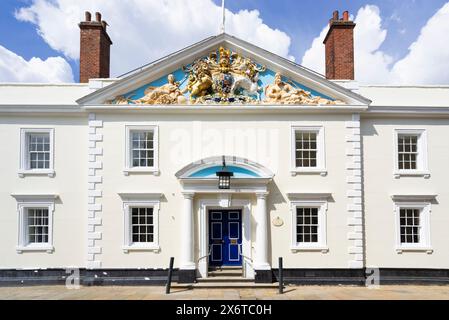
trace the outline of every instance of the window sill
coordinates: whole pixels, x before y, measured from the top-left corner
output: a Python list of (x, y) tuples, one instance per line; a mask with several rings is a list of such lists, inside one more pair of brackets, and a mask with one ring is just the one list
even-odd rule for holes
[(158, 169), (154, 168), (125, 168), (123, 171), (123, 172), (125, 176), (129, 176), (131, 174), (151, 174), (155, 176), (159, 176), (160, 175), (160, 171)]
[(329, 252), (329, 248), (328, 247), (316, 246), (305, 247), (301, 246), (302, 247), (291, 247), (291, 249), (292, 253), (305, 252), (320, 252), (324, 254)]
[(17, 173), (20, 178), (24, 178), (26, 176), (41, 176), (46, 175), (51, 178), (53, 178), (55, 175), (55, 171), (53, 170), (49, 170), (45, 169), (47, 170), (21, 170)]
[(426, 179), (429, 179), (431, 175), (430, 176), (430, 172), (426, 171), (395, 171), (394, 174), (393, 172), (394, 178), (398, 179), (402, 177), (422, 177)]
[(327, 170), (324, 168), (296, 168), (291, 170), (291, 175), (294, 176), (300, 175), (303, 174), (314, 174), (318, 175), (318, 174), (324, 177), (327, 176)]
[(31, 245), (27, 246), (20, 246), (16, 247), (16, 251), (20, 254), (24, 252), (40, 252), (53, 253), (54, 249), (54, 247), (52, 246), (36, 246)]
[(404, 252), (426, 252), (427, 254), (431, 254), (434, 252), (433, 248), (425, 247), (398, 247), (397, 246), (396, 251), (398, 254), (402, 254)]
[(122, 248), (124, 253), (128, 253), (131, 251), (150, 251), (156, 253), (160, 252), (160, 246), (156, 245), (132, 245), (130, 246), (123, 246)]

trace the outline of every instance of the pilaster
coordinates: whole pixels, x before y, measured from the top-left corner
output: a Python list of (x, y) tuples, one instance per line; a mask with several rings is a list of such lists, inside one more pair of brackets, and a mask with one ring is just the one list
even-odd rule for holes
[(96, 119), (96, 114), (90, 113), (88, 120), (89, 131), (88, 162), (88, 200), (87, 239), (87, 268), (92, 269), (101, 268), (101, 257), (102, 249), (101, 242), (103, 234), (102, 229), (102, 206), (101, 202), (103, 194), (102, 191), (103, 178), (102, 174), (103, 164), (103, 150), (102, 146), (103, 140), (103, 134), (101, 133), (103, 126), (103, 122)]
[(350, 243), (348, 248), (348, 252), (350, 259), (347, 266), (352, 269), (364, 268), (364, 236), (363, 223), (362, 200), (362, 168), (361, 145), (360, 118), (360, 114), (353, 114), (351, 121), (345, 122), (346, 132), (346, 161), (347, 203), (348, 221), (347, 219), (348, 231), (347, 238)]

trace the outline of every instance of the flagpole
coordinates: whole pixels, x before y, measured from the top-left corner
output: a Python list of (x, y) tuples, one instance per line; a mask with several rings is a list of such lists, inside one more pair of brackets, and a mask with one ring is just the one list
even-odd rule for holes
[(225, 0), (222, 0), (222, 20), (221, 33), (225, 33)]

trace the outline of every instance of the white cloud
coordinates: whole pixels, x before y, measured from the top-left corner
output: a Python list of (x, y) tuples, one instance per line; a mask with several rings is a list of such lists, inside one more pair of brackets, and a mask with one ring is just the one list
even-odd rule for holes
[(449, 3), (446, 3), (427, 23), (422, 29), (420, 34), (416, 41), (410, 46), (408, 55), (394, 65), (392, 72), (394, 81), (401, 83), (428, 84), (445, 84), (449, 83), (449, 73), (446, 71), (449, 70), (449, 46), (446, 40), (449, 33)]
[[(449, 32), (449, 2), (432, 17), (422, 29), (419, 37), (411, 46), (407, 55), (402, 59), (393, 64), (393, 58), (380, 49), (387, 36), (387, 30), (382, 27), (382, 20), (378, 6), (368, 5), (363, 7), (358, 11), (355, 21), (357, 25), (354, 32), (355, 44), (355, 69), (356, 79), (362, 83), (417, 84), (440, 84), (449, 83), (449, 73), (441, 71), (449, 69), (449, 48), (444, 40)], [(328, 29), (326, 26), (321, 33), (313, 42), (310, 49), (306, 52), (302, 60), (303, 65), (324, 74), (325, 70), (324, 59), (325, 55), (323, 41)]]
[[(212, 0), (197, 0), (193, 1), (179, 0), (130, 0), (126, 1), (112, 0), (105, 1), (101, 0), (84, 1), (74, 0), (34, 0), (30, 6), (22, 8), (16, 12), (17, 19), (35, 24), (41, 37), (54, 49), (61, 52), (71, 59), (79, 59), (79, 35), (78, 22), (83, 19), (85, 10), (93, 12), (100, 11), (110, 26), (109, 33), (114, 43), (111, 58), (111, 70), (113, 76), (123, 73), (208, 37), (219, 33), (221, 21), (221, 7), (214, 4)], [(253, 43), (284, 57), (292, 58), (289, 54), (291, 39), (287, 34), (264, 24), (257, 10), (244, 10), (234, 13), (227, 10), (227, 32), (249, 42)]]
[(361, 82), (366, 83), (385, 83), (389, 78), (389, 67), (393, 60), (390, 56), (379, 49), (384, 42), (388, 31), (382, 28), (382, 21), (379, 8), (371, 5), (367, 5), (359, 10), (355, 22), (357, 25), (354, 31), (355, 63), (355, 71), (357, 79)]
[(73, 77), (71, 68), (65, 59), (58, 57), (51, 57), (45, 60), (34, 57), (28, 61), (27, 61), (20, 56), (0, 45), (0, 82), (31, 82), (35, 83), (48, 82), (54, 83), (65, 82), (73, 82)]
[(322, 44), (329, 29), (328, 24), (321, 32), (319, 36), (314, 39), (311, 46), (305, 53), (302, 59), (302, 65), (313, 70), (322, 74), (325, 74), (325, 46)]

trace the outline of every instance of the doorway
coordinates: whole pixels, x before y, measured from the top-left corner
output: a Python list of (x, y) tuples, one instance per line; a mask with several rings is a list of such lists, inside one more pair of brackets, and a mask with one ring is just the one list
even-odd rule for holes
[(209, 259), (209, 267), (242, 267), (242, 210), (226, 210), (218, 209), (209, 211), (209, 250), (210, 254)]

